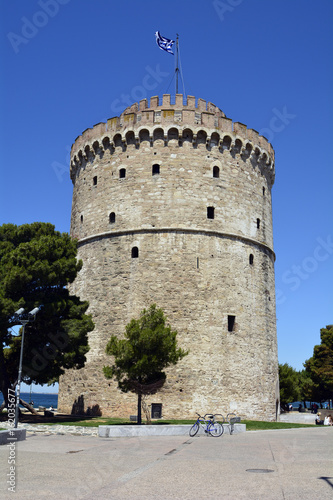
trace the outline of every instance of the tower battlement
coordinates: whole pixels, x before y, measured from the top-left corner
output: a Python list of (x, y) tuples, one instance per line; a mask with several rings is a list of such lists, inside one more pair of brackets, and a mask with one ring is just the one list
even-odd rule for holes
[(140, 148), (143, 143), (153, 146), (156, 141), (163, 141), (163, 145), (167, 146), (171, 140), (181, 146), (185, 143), (190, 143), (194, 148), (205, 146), (207, 150), (217, 149), (223, 151), (227, 149), (246, 158), (250, 157), (252, 161), (261, 165), (261, 170), (265, 172), (272, 186), (275, 177), (274, 162), (274, 151), (267, 139), (254, 130), (239, 122), (233, 122), (215, 105), (200, 98), (196, 101), (195, 97), (188, 96), (184, 105), (183, 94), (177, 94), (172, 104), (170, 94), (164, 94), (160, 104), (158, 96), (151, 97), (149, 107), (147, 98), (126, 108), (120, 116), (108, 119), (106, 123), (100, 123), (91, 128), (86, 129), (74, 142), (71, 152), (71, 178), (73, 182), (80, 167), (99, 152), (109, 150), (111, 154), (119, 147), (123, 149), (130, 147)]

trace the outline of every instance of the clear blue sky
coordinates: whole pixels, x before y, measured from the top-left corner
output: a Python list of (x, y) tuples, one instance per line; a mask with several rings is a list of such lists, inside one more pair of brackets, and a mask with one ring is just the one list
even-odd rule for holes
[(333, 2), (329, 0), (227, 0), (216, 1), (182, 0), (164, 2), (147, 0), (114, 2), (105, 0), (17, 0), (9, 2), (2, 0), (1, 4), (1, 179), (0, 224), (10, 222), (18, 225), (35, 221), (52, 222), (58, 231), (69, 232), (72, 189), (69, 173), (69, 152), (72, 143), (85, 129), (118, 114), (127, 104), (152, 95), (173, 94), (174, 57), (160, 50), (155, 43), (154, 31), (159, 30), (166, 37), (174, 38), (179, 32), (182, 64), (187, 94), (206, 99), (220, 107), (227, 116), (261, 132), (272, 142), (276, 153), (276, 180), (273, 191), (274, 247), (276, 253), (277, 325), (278, 331), (279, 361), (300, 370), (304, 361), (312, 355), (314, 345), (320, 343), (320, 328), (333, 322), (332, 270), (333, 264), (332, 197), (332, 102)]

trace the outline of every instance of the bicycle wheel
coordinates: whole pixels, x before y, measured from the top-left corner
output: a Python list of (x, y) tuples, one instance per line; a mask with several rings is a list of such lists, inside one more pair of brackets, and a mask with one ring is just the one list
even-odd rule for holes
[(196, 435), (199, 429), (199, 425), (197, 422), (190, 428), (189, 435), (192, 437)]
[(218, 437), (222, 435), (224, 430), (223, 425), (219, 424), (221, 423), (215, 422), (217, 423), (211, 423), (208, 428), (208, 432), (214, 437)]

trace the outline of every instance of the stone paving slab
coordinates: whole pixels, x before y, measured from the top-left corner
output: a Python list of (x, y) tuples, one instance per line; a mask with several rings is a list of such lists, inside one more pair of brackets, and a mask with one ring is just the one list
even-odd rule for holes
[[(144, 425), (140, 426), (136, 425), (103, 425), (99, 426), (98, 436), (106, 438), (112, 437), (139, 436), (156, 436), (189, 435), (189, 431), (192, 426), (190, 423), (186, 425)], [(235, 434), (246, 431), (246, 424), (234, 424), (232, 431), (230, 424), (223, 424), (224, 433)], [(205, 434), (204, 429), (200, 426), (198, 434)]]
[(16, 493), (8, 492), (7, 477), (9, 464), (7, 447), (0, 447), (0, 497), (5, 500), (106, 500), (176, 499), (185, 500), (296, 500), (313, 500), (314, 496), (323, 500), (331, 500), (333, 491), (333, 457), (332, 452), (333, 428), (314, 427), (310, 428), (269, 431), (253, 431), (214, 438), (206, 436), (155, 436), (112, 438), (65, 435), (28, 434), (25, 441), (17, 443), (16, 472)]

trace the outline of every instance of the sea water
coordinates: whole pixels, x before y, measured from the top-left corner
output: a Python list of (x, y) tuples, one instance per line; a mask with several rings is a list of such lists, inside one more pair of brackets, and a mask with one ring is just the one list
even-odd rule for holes
[[(33, 407), (37, 409), (40, 406), (44, 407), (47, 409), (53, 406), (54, 409), (56, 409), (58, 404), (58, 393), (37, 393), (31, 392), (33, 393), (20, 392), (20, 399), (28, 403), (33, 402)], [(3, 401), (3, 396), (0, 392), (0, 406)]]

